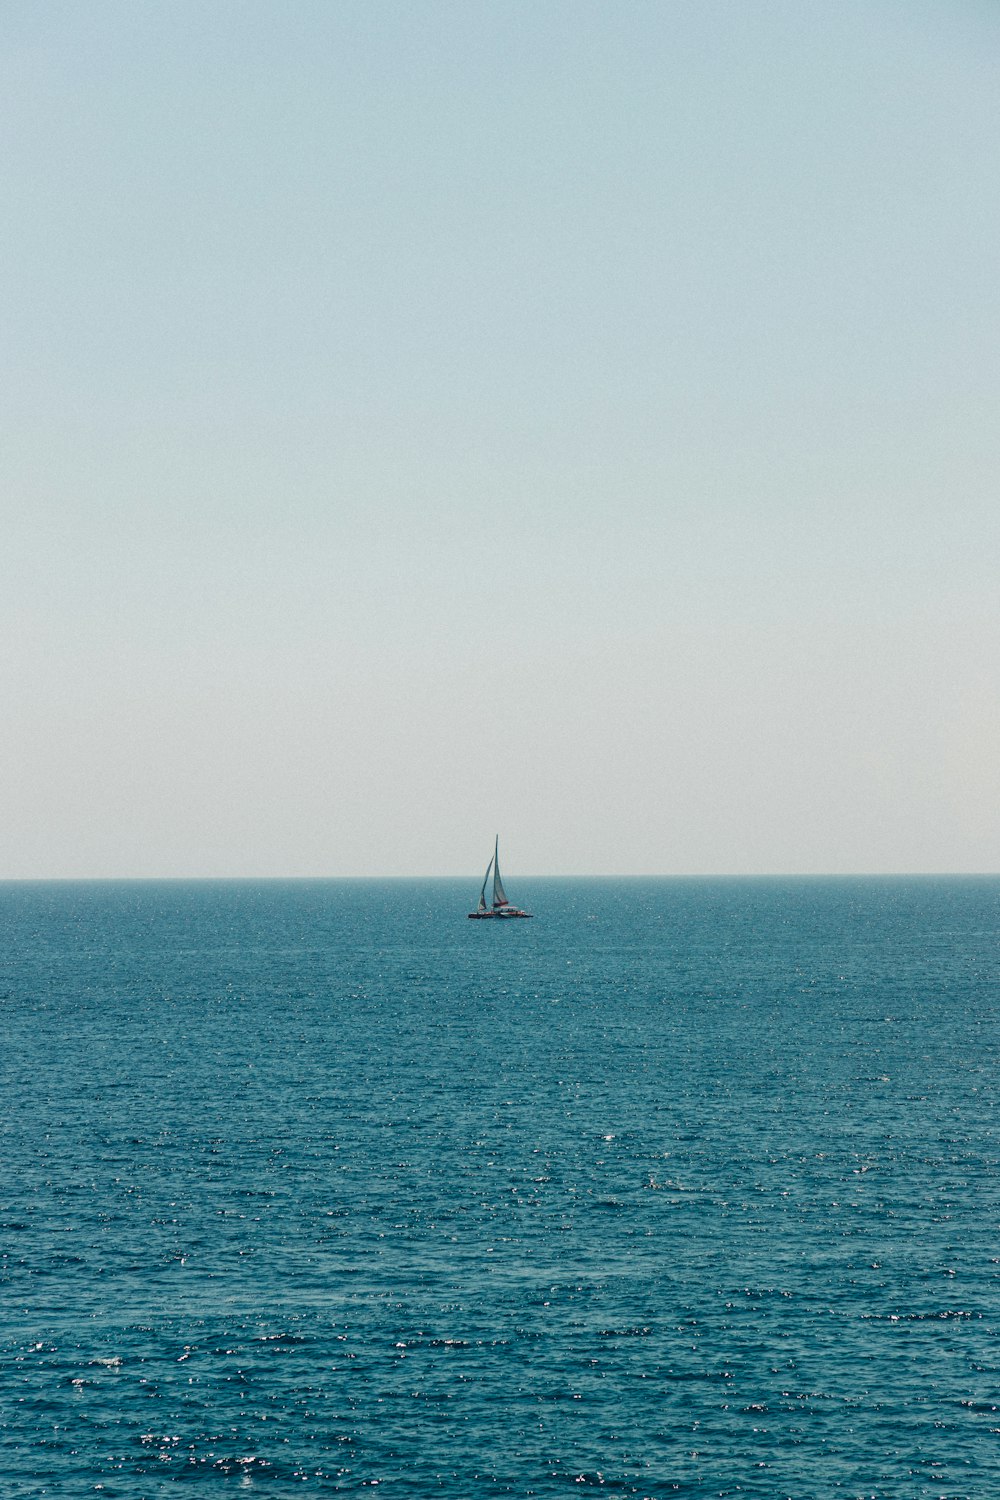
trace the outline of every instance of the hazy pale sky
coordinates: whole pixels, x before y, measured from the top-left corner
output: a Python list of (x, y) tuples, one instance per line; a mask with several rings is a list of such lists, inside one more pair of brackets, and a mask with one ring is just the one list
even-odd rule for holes
[(7, 1), (0, 12), (0, 378), (3, 388), (0, 656), (0, 876), (466, 874), (476, 886), (498, 830), (509, 874), (1000, 870), (1000, 7), (971, 0), (517, 0)]

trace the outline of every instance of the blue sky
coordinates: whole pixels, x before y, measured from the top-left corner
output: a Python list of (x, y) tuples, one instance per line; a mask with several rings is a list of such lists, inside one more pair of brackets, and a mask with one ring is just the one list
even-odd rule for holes
[(947, 3), (369, 3), (6, 4), (0, 17), (2, 501), (5, 540), (0, 615), (0, 876), (477, 873), (499, 828), (512, 874), (997, 870), (1000, 857), (997, 559), (1000, 16), (992, 5)]

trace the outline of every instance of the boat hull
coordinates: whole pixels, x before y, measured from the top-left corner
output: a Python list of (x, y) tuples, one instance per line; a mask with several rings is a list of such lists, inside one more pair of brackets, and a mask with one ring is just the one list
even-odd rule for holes
[(531, 918), (534, 914), (515, 908), (501, 909), (471, 912), (467, 914), (470, 920), (489, 919)]

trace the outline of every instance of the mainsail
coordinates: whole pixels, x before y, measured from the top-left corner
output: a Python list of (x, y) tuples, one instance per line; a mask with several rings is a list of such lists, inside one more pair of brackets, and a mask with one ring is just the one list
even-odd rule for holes
[(498, 859), (498, 835), (492, 864), (494, 873), (493, 886), (493, 908), (509, 905), (509, 902), (500, 875)]

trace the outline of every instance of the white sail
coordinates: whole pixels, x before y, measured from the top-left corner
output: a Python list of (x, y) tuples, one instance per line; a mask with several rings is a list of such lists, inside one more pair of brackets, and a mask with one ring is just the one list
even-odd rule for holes
[(486, 872), (482, 886), (477, 910), (482, 913), (487, 910), (485, 899), (486, 886), (489, 879), (489, 876), (494, 864), (494, 859), (491, 859)]
[(494, 856), (492, 863), (494, 873), (493, 886), (493, 908), (509, 905), (508, 899), (500, 875), (498, 859), (498, 836)]

